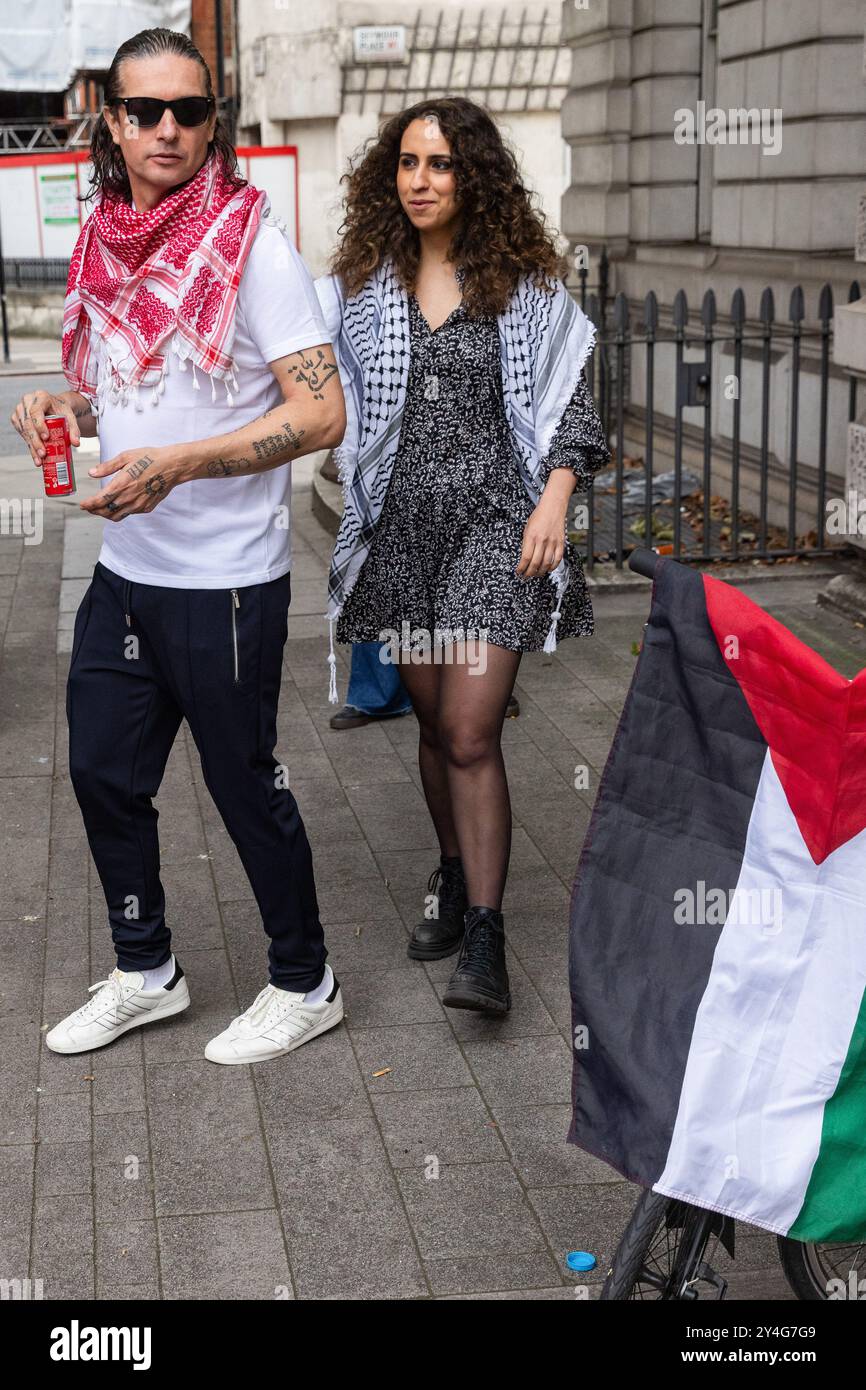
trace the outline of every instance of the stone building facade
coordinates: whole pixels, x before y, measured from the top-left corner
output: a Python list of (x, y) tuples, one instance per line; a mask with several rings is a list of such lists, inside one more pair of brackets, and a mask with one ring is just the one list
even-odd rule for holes
[[(860, 0), (563, 0), (563, 38), (572, 52), (571, 80), (562, 111), (562, 132), (571, 147), (571, 184), (563, 200), (562, 228), (573, 246), (586, 245), (594, 258), (605, 247), (612, 259), (611, 290), (627, 295), (634, 320), (640, 320), (644, 295), (655, 290), (666, 324), (676, 290), (685, 290), (698, 336), (701, 330), (697, 314), (705, 290), (713, 288), (721, 316), (727, 312), (734, 289), (742, 288), (753, 330), (763, 288), (773, 289), (777, 320), (786, 322), (792, 288), (803, 288), (807, 330), (816, 328), (820, 287), (829, 282), (837, 305), (846, 303), (851, 282), (863, 271), (854, 258), (857, 196), (863, 177), (866, 113), (862, 75), (864, 10)], [(803, 344), (798, 441), (798, 527), (814, 524), (820, 385), (817, 339), (807, 337)], [(772, 519), (785, 509), (791, 424), (791, 353), (781, 334), (772, 354), (769, 482)], [(829, 382), (828, 459), (830, 492), (842, 488), (850, 387), (842, 366), (835, 365)], [(754, 346), (746, 354), (741, 384), (743, 461), (755, 465), (760, 438), (760, 354)], [(713, 466), (720, 488), (729, 467), (731, 410), (715, 386), (732, 366), (723, 347), (714, 369)], [(674, 394), (672, 353), (658, 350), (656, 372), (657, 446), (670, 447)], [(631, 353), (628, 447), (641, 448), (643, 352), (636, 344)], [(698, 459), (700, 412), (688, 409), (686, 438)]]
[[(559, 231), (562, 197), (570, 181), (568, 145), (561, 135), (560, 112), (569, 82), (570, 52), (562, 40), (560, 0), (507, 0), (503, 3), (465, 3), (461, 0), (437, 0), (425, 5), (412, 0), (322, 0), (312, 8), (287, 0), (264, 6), (257, 0), (239, 0), (240, 76), (241, 103), (238, 137), (241, 143), (295, 144), (299, 153), (299, 240), (302, 253), (315, 273), (323, 271), (340, 222), (340, 178), (350, 160), (376, 132), (382, 118), (428, 96), (464, 94), (488, 107), (519, 157), (527, 184), (534, 189), (551, 224)], [(396, 58), (358, 58), (355, 31), (362, 26), (402, 26), (404, 46)]]

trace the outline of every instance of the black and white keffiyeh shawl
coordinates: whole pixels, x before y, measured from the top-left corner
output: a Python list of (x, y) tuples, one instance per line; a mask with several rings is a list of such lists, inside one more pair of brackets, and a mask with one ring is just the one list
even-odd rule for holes
[[(344, 386), (347, 420), (345, 435), (334, 455), (344, 497), (344, 511), (330, 565), (328, 595), (330, 703), (337, 703), (334, 626), (369, 551), (384, 502), (399, 441), (410, 361), (408, 297), (388, 256), (355, 295), (347, 298), (340, 278), (331, 274), (317, 278), (315, 285)], [(542, 465), (563, 412), (572, 395), (595, 341), (595, 329), (561, 281), (545, 276), (546, 289), (534, 285), (527, 274), (522, 276), (507, 308), (498, 316), (504, 403), (522, 479), (531, 500), (537, 504), (544, 486)], [(549, 576), (557, 588), (557, 602), (543, 650), (554, 651), (562, 597), (570, 580), (565, 558)]]

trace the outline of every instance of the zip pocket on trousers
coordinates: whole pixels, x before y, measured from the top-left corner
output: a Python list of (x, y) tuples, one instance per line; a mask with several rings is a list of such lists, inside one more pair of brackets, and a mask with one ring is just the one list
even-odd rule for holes
[(231, 609), (234, 678), (235, 685), (239, 683), (239, 667), (237, 626), (236, 613), (240, 606), (239, 598), (237, 590), (233, 589), (231, 593), (232, 604)]

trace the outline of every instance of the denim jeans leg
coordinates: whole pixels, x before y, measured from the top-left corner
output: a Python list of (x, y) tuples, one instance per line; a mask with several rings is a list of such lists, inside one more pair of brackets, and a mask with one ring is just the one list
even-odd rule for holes
[(379, 653), (386, 644), (371, 641), (352, 643), (351, 670), (347, 699), (349, 705), (367, 714), (403, 713), (412, 707), (397, 666), (392, 662), (382, 663)]

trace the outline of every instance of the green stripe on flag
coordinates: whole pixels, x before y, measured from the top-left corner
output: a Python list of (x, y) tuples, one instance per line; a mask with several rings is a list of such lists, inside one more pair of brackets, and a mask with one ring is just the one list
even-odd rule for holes
[(866, 1241), (866, 996), (865, 992), (836, 1090), (825, 1105), (819, 1153), (812, 1170), (802, 1206), (787, 1235), (805, 1241)]

